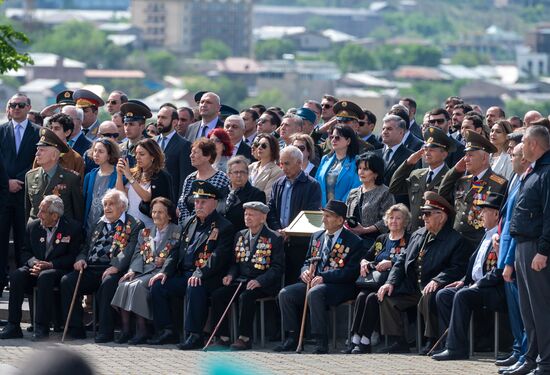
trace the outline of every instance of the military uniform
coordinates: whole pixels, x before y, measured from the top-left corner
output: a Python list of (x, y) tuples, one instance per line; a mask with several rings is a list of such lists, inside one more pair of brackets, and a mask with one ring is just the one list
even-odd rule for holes
[[(139, 122), (145, 122), (145, 120), (152, 117), (151, 111), (147, 105), (138, 100), (132, 99), (127, 102), (122, 104), (120, 109), (124, 117), (124, 123)], [(137, 142), (143, 138), (140, 139), (133, 142), (133, 143), (128, 139), (120, 144), (121, 155), (128, 159), (130, 168), (134, 167), (136, 163), (135, 154), (135, 149)]]
[[(85, 173), (85, 166), (83, 158), (77, 152), (70, 148), (67, 153), (61, 154), (59, 162), (60, 166), (70, 171), (79, 176), (81, 181), (81, 186), (83, 181)], [(33, 168), (37, 168), (36, 159), (33, 164)]]
[[(97, 95), (91, 91), (84, 89), (77, 89), (73, 94), (73, 98), (75, 102), (77, 107), (83, 109), (92, 107), (96, 109), (96, 110), (100, 107), (104, 106), (105, 102)], [(99, 127), (99, 122), (97, 119), (87, 128), (82, 128), (83, 133), (89, 140), (93, 141), (97, 136), (98, 131)]]

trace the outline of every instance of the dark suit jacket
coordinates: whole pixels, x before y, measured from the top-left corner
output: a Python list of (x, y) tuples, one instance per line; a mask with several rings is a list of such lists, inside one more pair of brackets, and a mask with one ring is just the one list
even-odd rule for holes
[(420, 126), (417, 124), (415, 119), (413, 119), (410, 123), (409, 129), (408, 130), (417, 137), (421, 140), (423, 139), (422, 131)]
[[(341, 254), (343, 262), (340, 266), (332, 266), (329, 260), (323, 269), (322, 267), (322, 260), (318, 261), (316, 276), (323, 276), (323, 283), (344, 284), (354, 283), (359, 275), (359, 270), (360, 261), (364, 253), (364, 251), (362, 239), (347, 229), (343, 228), (340, 234), (341, 243), (334, 243), (328, 258), (333, 258), (332, 254)], [(310, 261), (311, 257), (322, 257), (322, 250), (323, 252), (326, 236), (324, 229), (313, 234), (309, 243), (308, 250), (302, 271), (303, 272), (309, 268)], [(344, 253), (339, 253), (339, 249), (343, 247)], [(336, 248), (339, 244), (340, 248)]]
[[(319, 183), (313, 178), (301, 172), (299, 176), (295, 179), (291, 195), (290, 210), (290, 223), (302, 210), (311, 210), (316, 211), (320, 209), (321, 203), (321, 189)], [(280, 221), (280, 215), (282, 202), (282, 198), (286, 177), (282, 176), (273, 184), (271, 195), (269, 202), (268, 225), (271, 229), (276, 230), (282, 229)]]
[[(201, 127), (201, 121), (197, 121), (197, 122), (190, 124), (188, 128), (186, 133), (185, 138), (192, 143), (196, 140), (202, 136), (199, 135), (199, 131)], [(223, 128), (224, 125), (218, 116), (218, 118), (217, 123), (215, 127), (216, 128)], [(204, 135), (207, 136), (207, 134)]]
[(255, 160), (252, 155), (251, 148), (245, 141), (241, 141), (235, 155), (241, 155), (248, 159), (250, 162), (254, 162)]
[(412, 132), (410, 132), (408, 137), (407, 138), (403, 143), (407, 148), (414, 152), (415, 152), (421, 149), (424, 143), (421, 139), (417, 138)]
[(19, 153), (16, 153), (14, 126), (12, 125), (11, 121), (0, 125), (0, 153), (9, 179), (16, 179), (25, 182), (25, 175), (32, 167), (36, 152), (36, 143), (38, 143), (40, 137), (39, 133), (40, 129), (38, 125), (28, 122), (20, 145)]
[(6, 206), (9, 196), (9, 178), (4, 163), (1, 159), (0, 162), (0, 210), (4, 210), (2, 209)]
[(155, 198), (160, 197), (164, 197), (168, 199), (172, 199), (173, 195), (172, 186), (172, 181), (171, 177), (168, 172), (161, 170), (157, 174), (153, 175), (151, 179), (151, 201), (147, 202), (141, 201), (139, 205), (139, 210), (144, 214), (150, 217), (151, 216), (150, 209), (151, 209), (150, 204)]
[[(483, 278), (477, 281), (477, 285), (480, 287), (494, 287), (503, 285), (503, 279), (500, 272), (496, 269), (496, 262), (493, 267), (487, 265), (487, 261), (490, 255), (494, 256), (496, 261), (496, 256), (495, 250), (491, 247), (487, 252), (483, 260)], [(466, 286), (473, 284), (472, 273), (476, 257), (477, 257), (482, 241), (475, 251), (470, 257), (466, 273), (462, 280)]]
[[(281, 286), (281, 281), (284, 270), (284, 250), (282, 236), (264, 225), (258, 237), (254, 249), (250, 249), (250, 255), (248, 260), (237, 259), (237, 254), (240, 253), (240, 247), (236, 247), (242, 241), (249, 240), (249, 229), (245, 229), (238, 232), (235, 237), (234, 246), (234, 253), (232, 259), (232, 264), (229, 270), (228, 274), (232, 276), (234, 281), (238, 278), (249, 280), (257, 280), (265, 291), (270, 294), (276, 294)], [(270, 260), (268, 269), (263, 270), (254, 267), (256, 263), (253, 263), (254, 256), (258, 250), (263, 251), (262, 249), (258, 249), (258, 244), (261, 237), (263, 244), (269, 243), (271, 254), (267, 256)], [(256, 259), (266, 256), (261, 254)]]
[(62, 216), (60, 219), (56, 232), (52, 235), (52, 243), (51, 247), (48, 251), (46, 230), (41, 225), (39, 219), (31, 220), (27, 226), (25, 242), (26, 240), (26, 245), (22, 254), (22, 263), (31, 268), (36, 261), (47, 261), (52, 262), (54, 269), (58, 269), (71, 270), (82, 245), (83, 241), (81, 225), (75, 221)]
[(464, 150), (465, 146), (460, 142), (454, 138), (451, 137), (452, 141), (455, 143), (456, 149), (455, 151), (449, 154), (445, 161), (448, 167), (450, 168), (454, 167), (457, 163), (465, 154)]
[[(389, 163), (385, 163), (384, 174), (384, 184), (389, 187), (391, 180), (394, 173), (397, 169), (413, 152), (402, 144), (401, 144), (394, 153), (391, 157)], [(378, 149), (373, 152), (382, 158), (383, 158), (383, 149)]]
[(76, 140), (72, 147), (72, 148), (84, 158), (84, 155), (87, 150), (91, 147), (92, 143), (84, 134), (85, 133), (81, 133), (79, 137)]
[(266, 197), (264, 192), (251, 185), (248, 181), (245, 186), (237, 192), (237, 196), (238, 200), (231, 206), (227, 207), (225, 198), (219, 205), (220, 211), (234, 226), (235, 230), (239, 231), (245, 229), (243, 204), (247, 202), (258, 201), (266, 204)]
[[(468, 253), (465, 240), (452, 228), (452, 224), (449, 220), (436, 236), (425, 245), (426, 252), (423, 259), (420, 288), (424, 288), (432, 280), (436, 281), (442, 287), (454, 281), (459, 280), (465, 275)], [(420, 228), (412, 234), (405, 253), (400, 255), (391, 270), (386, 284), (394, 285), (395, 289), (393, 294), (412, 294), (417, 293), (419, 289), (416, 268), (418, 256), (428, 232), (425, 228)]]
[[(191, 165), (190, 156), (191, 151), (191, 143), (187, 140), (176, 133), (172, 137), (166, 146), (164, 151), (165, 159), (165, 170), (170, 174), (172, 182), (172, 188), (173, 196), (171, 197), (172, 201), (177, 202), (177, 200), (181, 195), (182, 188), (186, 177), (196, 169)], [(156, 141), (160, 143), (159, 136)]]
[(379, 149), (383, 148), (384, 145), (378, 139), (375, 134), (372, 133), (370, 137), (366, 140), (366, 142), (371, 144), (376, 150)]

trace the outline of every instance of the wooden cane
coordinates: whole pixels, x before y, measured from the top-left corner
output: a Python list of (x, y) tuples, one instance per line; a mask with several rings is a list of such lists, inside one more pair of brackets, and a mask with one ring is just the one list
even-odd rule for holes
[(435, 349), (441, 342), (446, 336), (448, 334), (449, 328), (447, 328), (437, 341), (432, 347), (428, 353), (427, 352), (427, 356), (430, 356)]
[[(296, 349), (296, 353), (300, 353), (303, 349), (303, 338), (305, 329), (305, 325), (307, 314), (307, 301), (308, 293), (311, 287), (311, 281), (306, 284), (306, 290), (301, 325), (300, 329), (298, 345)], [(317, 257), (313, 258), (313, 256), (310, 260), (309, 273), (313, 279), (317, 263), (320, 258)]]
[(206, 344), (203, 348), (203, 351), (207, 351), (207, 349), (224, 319), (230, 308), (240, 289), (243, 284), (242, 280), (238, 286), (228, 305), (222, 315), (220, 319), (214, 329), (211, 335)]
[(66, 320), (64, 330), (62, 337), (62, 343), (64, 342), (68, 328), (70, 320), (74, 306), (78, 292), (79, 286), (84, 269), (85, 268), (81, 268), (79, 272), (79, 274), (75, 288), (72, 299), (68, 314)]

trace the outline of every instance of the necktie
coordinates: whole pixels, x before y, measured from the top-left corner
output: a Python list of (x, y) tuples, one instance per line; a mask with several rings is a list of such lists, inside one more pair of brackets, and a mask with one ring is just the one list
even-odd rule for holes
[(332, 249), (332, 243), (334, 236), (334, 234), (330, 235), (331, 234), (327, 235), (326, 249), (323, 252), (322, 258), (322, 262), (323, 268), (326, 264), (326, 260), (327, 262), (330, 253)]
[(476, 176), (473, 177), (473, 182), (476, 182), (480, 179)]
[(44, 187), (47, 187), (49, 183), (50, 178), (49, 177), (48, 172), (47, 174), (44, 170), (43, 172), (43, 179)]
[(167, 142), (167, 138), (162, 136), (161, 137), (161, 149), (164, 151), (166, 147)]
[(207, 135), (208, 127), (207, 125), (203, 125), (202, 128), (201, 138), (202, 137), (206, 137)]
[(16, 153), (18, 153), (22, 139), (22, 126), (19, 124), (18, 123), (15, 127), (15, 133), (16, 149)]
[(433, 179), (433, 175), (434, 173), (433, 171), (429, 171), (426, 183), (429, 184), (431, 183)]
[(89, 131), (89, 129), (87, 128), (82, 128), (82, 132), (83, 132), (86, 137), (87, 135), (87, 134)]
[(392, 152), (393, 150), (390, 148), (389, 148), (385, 151), (384, 156), (384, 160), (387, 164), (390, 161)]

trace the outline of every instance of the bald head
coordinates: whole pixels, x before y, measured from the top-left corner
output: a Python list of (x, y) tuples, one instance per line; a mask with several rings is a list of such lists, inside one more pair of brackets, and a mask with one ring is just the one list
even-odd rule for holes
[(204, 121), (205, 122), (209, 122), (213, 120), (218, 116), (220, 108), (220, 97), (216, 94), (212, 92), (208, 92), (203, 95), (199, 103), (199, 112)]
[(531, 125), (531, 123), (540, 119), (543, 118), (543, 117), (540, 112), (533, 110), (525, 113), (523, 121), (524, 123), (524, 127), (527, 127)]
[(116, 134), (118, 133), (118, 129), (116, 125), (113, 121), (105, 121), (100, 124), (98, 131), (98, 135), (102, 136)]

